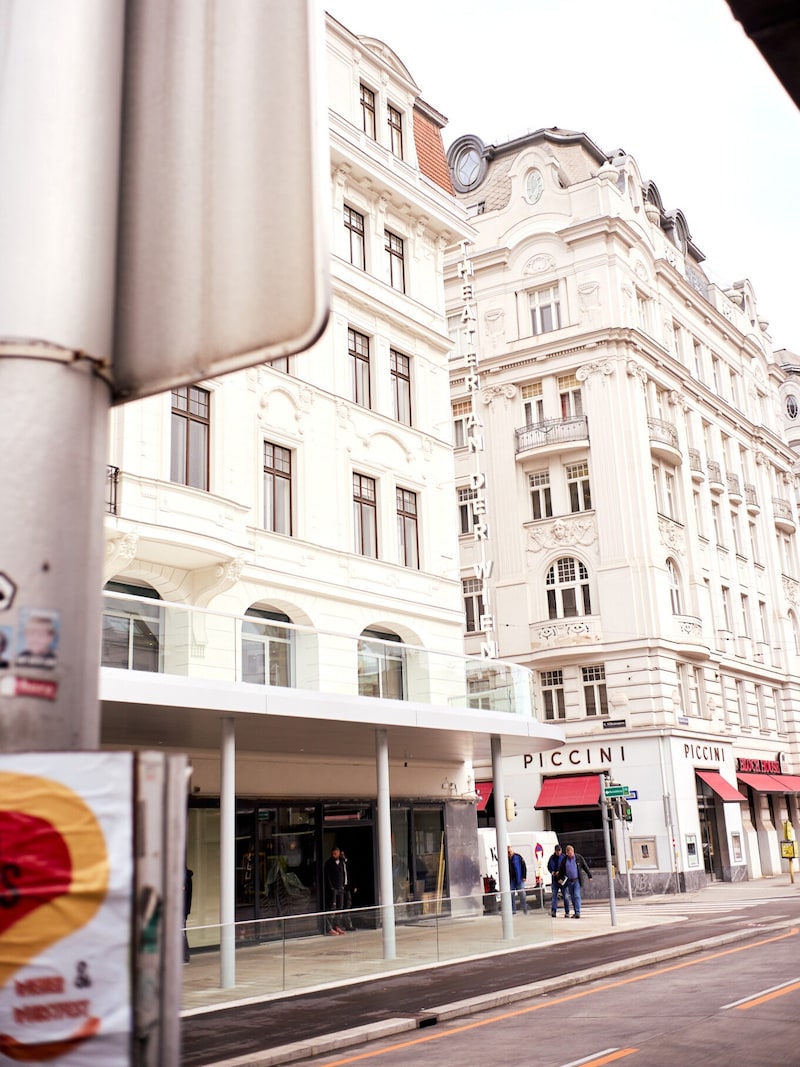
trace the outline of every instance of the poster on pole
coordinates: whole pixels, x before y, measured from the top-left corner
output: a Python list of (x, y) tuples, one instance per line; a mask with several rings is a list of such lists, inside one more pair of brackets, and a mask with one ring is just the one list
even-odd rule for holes
[(133, 869), (132, 753), (49, 752), (0, 755), (0, 1062), (46, 1062), (57, 1067), (128, 1067), (131, 1061), (131, 998), (130, 957)]

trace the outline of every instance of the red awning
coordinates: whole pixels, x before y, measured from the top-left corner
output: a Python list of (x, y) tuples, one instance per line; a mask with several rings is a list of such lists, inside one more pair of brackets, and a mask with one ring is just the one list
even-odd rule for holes
[(771, 776), (779, 782), (783, 784), (787, 792), (800, 792), (800, 776), (796, 775), (785, 775), (781, 774)]
[(738, 780), (750, 786), (757, 791), (766, 792), (785, 793), (787, 790), (782, 783), (778, 781), (776, 777), (768, 774), (737, 773)]
[(475, 782), (475, 789), (478, 794), (478, 799), (476, 807), (477, 811), (484, 811), (493, 791), (493, 782)]
[(703, 781), (725, 802), (739, 802), (746, 801), (747, 797), (743, 795), (718, 772), (711, 770), (696, 770), (696, 776)]
[(543, 781), (542, 788), (534, 807), (538, 809), (597, 806), (600, 800), (601, 791), (600, 776), (596, 774), (580, 776), (547, 778)]

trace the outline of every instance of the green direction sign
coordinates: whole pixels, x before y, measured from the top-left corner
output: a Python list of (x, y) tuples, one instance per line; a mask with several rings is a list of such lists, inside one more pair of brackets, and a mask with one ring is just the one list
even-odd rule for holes
[(627, 796), (629, 792), (629, 786), (615, 785), (613, 786), (608, 786), (604, 788), (604, 794), (606, 798), (610, 798)]

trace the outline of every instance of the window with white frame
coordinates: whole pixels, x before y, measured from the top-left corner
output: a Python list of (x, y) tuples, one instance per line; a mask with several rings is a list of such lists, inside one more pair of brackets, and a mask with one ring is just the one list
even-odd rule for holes
[(287, 687), (291, 686), (292, 654), (294, 631), (286, 627), (292, 620), (285, 614), (257, 608), (249, 608), (246, 613), (247, 618), (241, 624), (242, 681), (254, 684)]
[(673, 322), (673, 348), (675, 357), (678, 361), (683, 362), (684, 358), (683, 338), (681, 328), (678, 324)]
[(677, 663), (679, 677), (681, 700), (685, 715), (689, 715), (697, 717), (705, 717), (706, 707), (704, 684), (704, 679), (702, 669), (694, 665), (686, 663)]
[(264, 529), (276, 533), (291, 535), (292, 531), (291, 519), (292, 515), (291, 503), (292, 491), (292, 457), (290, 449), (265, 441), (263, 455)]
[(742, 636), (749, 639), (752, 633), (752, 628), (749, 596), (745, 594), (740, 594), (741, 606), (742, 630)]
[(376, 140), (376, 104), (375, 93), (362, 83), (360, 86), (360, 97), (362, 124), (362, 129), (372, 140)]
[(760, 545), (756, 520), (754, 519), (748, 522), (751, 552), (751, 558), (756, 565), (760, 564)]
[(354, 524), (354, 551), (358, 554), (377, 559), (377, 496), (375, 479), (353, 472), (353, 502)]
[(563, 670), (554, 670), (540, 671), (540, 678), (542, 699), (545, 721), (551, 721), (565, 719), (565, 701), (563, 677)]
[(370, 342), (368, 337), (352, 328), (348, 328), (348, 349), (351, 362), (353, 399), (355, 403), (368, 408), (371, 406), (370, 371)]
[(581, 667), (584, 695), (585, 712), (587, 716), (603, 716), (608, 714), (608, 706), (605, 669), (604, 665)]
[(773, 705), (774, 705), (777, 730), (782, 733), (786, 732), (786, 723), (783, 704), (783, 696), (780, 688), (772, 687), (772, 693)]
[(591, 614), (591, 603), (588, 570), (581, 560), (571, 557), (562, 557), (551, 566), (546, 575), (546, 588), (548, 608), (548, 615), (550, 619), (573, 617)]
[(104, 588), (104, 593), (117, 595), (105, 596), (103, 601), (102, 624), (101, 661), (102, 666), (155, 673), (161, 669), (161, 660), (163, 617), (163, 605), (157, 591), (151, 586), (129, 580), (125, 582), (109, 581)]
[(670, 594), (671, 610), (674, 615), (682, 615), (682, 610), (681, 586), (679, 574), (676, 565), (672, 559), (667, 559), (666, 564)]
[(800, 655), (800, 620), (796, 611), (789, 609), (789, 619), (792, 631), (794, 648), (795, 655)]
[(412, 424), (411, 409), (411, 382), (410, 361), (409, 357), (393, 349), (390, 349), (390, 368), (394, 417), (397, 421), (409, 426)]
[(525, 425), (530, 426), (544, 421), (543, 392), (542, 382), (524, 384), (521, 388)]
[(404, 249), (404, 242), (402, 238), (388, 230), (385, 230), (385, 250), (387, 258), (388, 280), (391, 287), (400, 292), (405, 292)]
[(561, 319), (559, 289), (556, 285), (529, 292), (529, 301), (532, 333), (536, 336), (556, 330), (561, 329)]
[(557, 381), (559, 393), (561, 418), (565, 419), (582, 417), (584, 413), (583, 408), (581, 386), (574, 374), (566, 374), (558, 377)]
[(574, 513), (592, 509), (588, 464), (587, 460), (578, 463), (566, 465), (565, 471), (570, 503), (570, 511)]
[(397, 157), (403, 159), (403, 117), (401, 111), (391, 105), (387, 105), (387, 116), (389, 135), (389, 142), (392, 153)]
[(723, 627), (726, 631), (733, 632), (732, 622), (731, 597), (730, 589), (727, 585), (721, 585), (721, 593), (723, 613)]
[(209, 487), (209, 456), (211, 392), (196, 386), (183, 386), (172, 389), (171, 450), (170, 481), (207, 491)]
[(637, 289), (636, 294), (637, 319), (639, 328), (644, 332), (648, 333), (650, 329), (650, 311), (649, 313), (650, 302), (646, 295)]
[(738, 556), (744, 556), (743, 550), (741, 532), (740, 515), (738, 509), (732, 507), (731, 512), (731, 526), (734, 552)]
[(737, 706), (740, 724), (746, 728), (750, 725), (749, 721), (748, 698), (746, 681), (743, 679), (738, 679), (736, 683), (737, 697)]
[(531, 504), (531, 513), (534, 520), (551, 517), (553, 513), (552, 507), (549, 471), (537, 471), (529, 474), (529, 485)]
[(344, 209), (344, 222), (348, 243), (349, 262), (363, 271), (366, 267), (365, 250), (365, 223), (364, 216), (345, 204)]
[(476, 578), (468, 578), (462, 580), (464, 607), (467, 633), (473, 633), (482, 631), (481, 620), (484, 613), (483, 588), (483, 582)]
[(472, 533), (475, 522), (474, 502), (478, 499), (478, 493), (477, 489), (470, 487), (457, 487), (457, 494), (459, 517), (459, 532), (463, 535)]
[(471, 400), (460, 400), (452, 403), (453, 431), (453, 443), (455, 448), (462, 448), (467, 446), (468, 438), (468, 420), (472, 413), (472, 404)]
[(700, 382), (705, 382), (704, 370), (703, 351), (701, 343), (695, 339), (693, 342), (693, 355), (695, 376)]
[(419, 570), (418, 514), (417, 493), (403, 488), (396, 487), (396, 508), (399, 563), (403, 566)]
[(392, 699), (405, 699), (405, 650), (397, 634), (369, 629), (362, 631), (358, 646), (358, 677), (359, 695)]
[(755, 683), (755, 689), (756, 705), (759, 723), (759, 728), (764, 731), (775, 729), (774, 714), (770, 714), (771, 709), (768, 707), (765, 688), (762, 684)]
[(725, 542), (721, 519), (720, 505), (715, 501), (711, 501), (711, 507), (714, 537), (716, 543), (719, 548), (725, 548)]

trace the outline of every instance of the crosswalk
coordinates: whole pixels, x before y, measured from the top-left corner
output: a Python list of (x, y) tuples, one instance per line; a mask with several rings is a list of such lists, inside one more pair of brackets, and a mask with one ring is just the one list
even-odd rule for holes
[(645, 902), (622, 900), (617, 899), (617, 905), (629, 915), (635, 913), (637, 918), (651, 916), (655, 919), (664, 916), (687, 916), (710, 915), (751, 909), (763, 904), (780, 907), (782, 902), (797, 904), (798, 896), (794, 895), (778, 896), (773, 895), (755, 898), (719, 900), (710, 900), (706, 901), (701, 898), (686, 898), (676, 897), (662, 901), (649, 900)]

